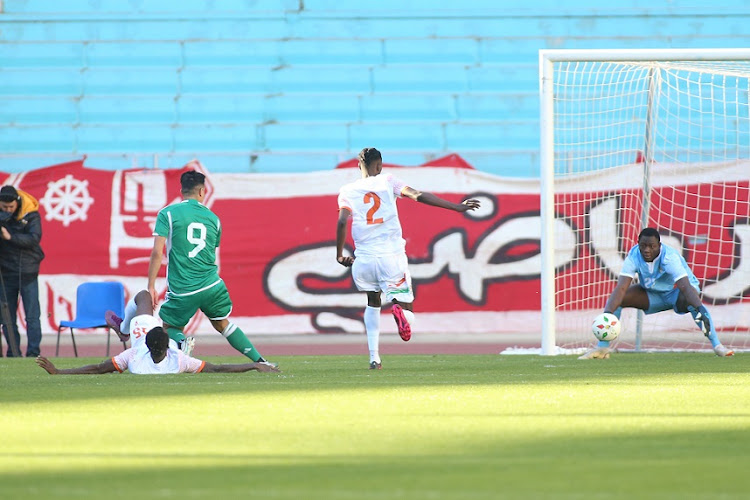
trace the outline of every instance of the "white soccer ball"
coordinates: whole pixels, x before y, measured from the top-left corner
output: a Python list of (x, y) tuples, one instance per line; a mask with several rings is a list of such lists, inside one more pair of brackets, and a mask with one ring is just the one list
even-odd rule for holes
[(608, 313), (602, 313), (595, 318), (592, 325), (592, 332), (597, 339), (610, 341), (616, 339), (620, 333), (621, 325), (620, 321), (614, 314)]

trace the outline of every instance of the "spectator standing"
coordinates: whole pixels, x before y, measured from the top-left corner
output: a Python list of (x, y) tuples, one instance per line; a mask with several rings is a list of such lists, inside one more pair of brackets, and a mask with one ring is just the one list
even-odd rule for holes
[[(27, 338), (26, 357), (40, 356), (41, 331), (38, 277), (40, 264), (45, 257), (40, 245), (42, 235), (41, 218), (39, 212), (39, 203), (33, 196), (10, 185), (0, 187), (0, 272), (2, 276), (2, 294), (0, 302), (7, 302), (11, 325), (5, 324), (6, 320), (0, 313), (0, 318), (8, 345), (7, 356), (20, 356), (20, 339), (17, 322), (17, 311), (19, 294), (23, 305), (26, 322)], [(13, 346), (19, 347), (19, 351), (15, 353), (11, 350)], [(15, 343), (11, 342), (10, 335), (14, 337)]]

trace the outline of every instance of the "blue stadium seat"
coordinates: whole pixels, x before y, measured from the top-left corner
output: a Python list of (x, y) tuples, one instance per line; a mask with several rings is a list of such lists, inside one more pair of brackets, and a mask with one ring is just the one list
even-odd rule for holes
[(376, 147), (384, 152), (393, 151), (415, 151), (436, 152), (445, 151), (442, 124), (406, 124), (395, 122), (384, 124), (369, 122), (350, 126), (350, 138), (351, 150), (358, 152), (361, 148), (371, 146)]
[[(305, 1), (305, 15), (300, 16), (295, 22), (288, 25), (289, 37), (301, 39), (320, 38), (322, 33), (334, 33), (346, 38), (360, 38), (367, 34), (377, 33), (378, 37), (385, 39), (408, 39), (412, 40), (454, 38), (472, 38), (476, 39), (506, 37), (507, 25), (514, 22), (514, 18), (506, 19), (503, 13), (493, 16), (480, 15), (468, 16), (448, 16), (420, 18), (411, 13), (406, 13), (400, 16), (391, 14), (387, 17), (377, 18), (370, 12), (358, 17), (345, 17), (333, 11), (329, 16), (319, 16), (309, 15), (310, 11)], [(368, 8), (376, 4), (372, 2), (368, 2)], [(434, 7), (437, 3), (431, 2), (430, 7)]]
[(85, 124), (130, 123), (157, 124), (171, 124), (176, 121), (175, 102), (171, 96), (154, 97), (112, 96), (96, 96), (92, 97), (87, 95), (80, 100), (79, 106), (81, 123)]
[(160, 168), (179, 168), (194, 158), (199, 159), (204, 166), (211, 172), (232, 173), (247, 173), (256, 172), (253, 168), (254, 164), (250, 155), (237, 153), (233, 154), (206, 154), (196, 153), (187, 158), (186, 155), (176, 155), (170, 158), (170, 162), (164, 162), (160, 163)]
[(287, 65), (304, 65), (308, 64), (319, 65), (334, 65), (338, 64), (357, 65), (383, 64), (383, 55), (382, 42), (378, 40), (346, 39), (331, 39), (305, 40), (293, 39), (279, 42), (282, 62)]
[(467, 69), (468, 89), (473, 92), (528, 92), (538, 89), (538, 64), (484, 64)]
[(281, 154), (260, 154), (255, 157), (250, 171), (258, 173), (286, 173), (324, 171), (333, 169), (339, 163), (345, 159), (349, 159), (350, 156), (343, 157), (335, 154), (306, 151), (301, 153), (285, 152)]
[(209, 41), (188, 41), (184, 43), (184, 62), (186, 67), (215, 66), (257, 66), (274, 67), (282, 64), (279, 42), (275, 40), (211, 40)]
[(169, 125), (164, 126), (136, 124), (130, 126), (116, 125), (96, 125), (82, 126), (76, 129), (77, 151), (84, 154), (91, 152), (99, 152), (124, 153), (171, 151), (172, 147), (172, 131)]
[(0, 64), (5, 68), (48, 68), (67, 67), (79, 69), (83, 66), (83, 57), (84, 45), (80, 43), (21, 43), (17, 42), (5, 43), (0, 42)]
[(304, 94), (289, 94), (273, 95), (265, 98), (263, 103), (264, 109), (264, 119), (268, 121), (283, 122), (304, 122), (308, 123), (337, 121), (338, 122), (356, 122), (360, 120), (360, 98), (351, 94)]
[(74, 152), (75, 144), (75, 137), (72, 127), (47, 126), (3, 127), (0, 133), (0, 150), (6, 153), (41, 153), (45, 154), (61, 152)]
[(72, 97), (12, 97), (0, 96), (0, 123), (4, 126), (12, 126), (42, 124), (64, 124), (71, 125), (78, 122), (76, 100)]
[[(142, 70), (147, 67), (170, 68), (178, 68), (182, 66), (181, 45), (177, 42), (143, 42), (134, 41), (130, 42), (101, 42), (86, 44), (86, 61), (88, 67), (137, 67)], [(150, 68), (144, 71), (147, 75), (150, 71)]]
[(101, 68), (89, 69), (82, 74), (84, 93), (88, 95), (140, 95), (144, 96), (177, 95), (179, 86), (179, 77), (177, 71), (173, 69), (151, 68), (142, 68), (134, 67), (128, 68), (119, 67), (115, 68)]
[(467, 71), (465, 65), (454, 64), (416, 65), (412, 64), (394, 64), (373, 68), (374, 92), (413, 92), (428, 93), (432, 92), (455, 93), (463, 92), (468, 89)]
[(318, 124), (267, 124), (262, 127), (262, 132), (264, 139), (264, 149), (268, 151), (282, 152), (291, 151), (327, 151), (331, 152), (344, 151), (348, 149), (348, 130), (346, 125), (317, 123)]
[(233, 123), (244, 124), (264, 121), (264, 102), (261, 96), (240, 96), (217, 93), (209, 95), (199, 95), (187, 94), (180, 96), (177, 102), (177, 114), (179, 122), (187, 124), (192, 123)]
[(467, 150), (462, 150), (459, 154), (465, 160), (476, 169), (485, 172), (505, 177), (539, 177), (539, 154), (538, 149), (534, 150), (501, 150), (489, 152), (479, 152)]
[(271, 68), (262, 68), (236, 67), (208, 67), (186, 68), (180, 72), (180, 86), (182, 94), (214, 94), (221, 93), (230, 94), (269, 93), (273, 92)]
[[(163, 169), (180, 168), (196, 158), (211, 172), (222, 173), (247, 173), (251, 172), (252, 161), (248, 155), (237, 152), (231, 152), (214, 153), (197, 151), (193, 152), (168, 153), (163, 153), (156, 155), (145, 155), (137, 156), (138, 166), (145, 168), (156, 168)], [(92, 164), (99, 159), (95, 157), (90, 160)]]
[[(20, 173), (49, 166), (81, 159), (81, 155), (70, 152), (55, 153), (53, 152), (41, 153), (33, 151), (21, 151), (25, 156), (16, 156), (4, 158), (0, 170), (7, 173)], [(1, 144), (3, 139), (0, 139)]]
[[(4, 13), (100, 13), (105, 14), (128, 13), (138, 14), (155, 13), (173, 13), (183, 15), (187, 12), (202, 12), (209, 11), (216, 3), (211, 0), (182, 0), (178, 2), (164, 1), (149, 1), (127, 2), (114, 1), (66, 0), (62, 2), (51, 2), (47, 0), (4, 0)], [(250, 2), (243, 0), (222, 0), (221, 9), (228, 12), (239, 11), (262, 12), (275, 12), (282, 13), (286, 11), (295, 10), (299, 7), (298, 0), (254, 0)]]
[(65, 69), (52, 69), (40, 67), (31, 69), (6, 69), (0, 68), (0, 95), (37, 96), (79, 96), (82, 91), (82, 78), (80, 69), (75, 68)]
[(139, 161), (139, 156), (136, 154), (107, 154), (110, 152), (103, 152), (103, 154), (98, 154), (88, 151), (80, 153), (88, 155), (85, 164), (88, 167), (103, 170), (118, 170), (136, 168), (151, 168), (150, 161), (153, 155), (146, 153), (142, 153), (143, 160)]
[(443, 64), (454, 63), (469, 65), (479, 63), (479, 42), (473, 38), (448, 38), (446, 39), (388, 39), (384, 40), (385, 64), (404, 63), (414, 64), (437, 63)]
[(485, 120), (489, 121), (510, 120), (534, 120), (539, 118), (539, 97), (538, 92), (517, 93), (486, 93), (470, 93), (459, 95), (457, 99), (457, 109), (458, 119), (462, 121), (480, 121)]
[(116, 16), (104, 16), (95, 20), (83, 19), (75, 14), (61, 22), (41, 22), (37, 20), (17, 20), (6, 22), (8, 16), (4, 15), (3, 39), (7, 41), (23, 41), (27, 42), (48, 41), (64, 41), (83, 42), (160, 41), (170, 42), (186, 40), (202, 39), (208, 35), (215, 39), (275, 39), (289, 37), (289, 25), (282, 16), (269, 17), (265, 16), (233, 20), (231, 15), (216, 19), (206, 18), (205, 13), (182, 13), (179, 19), (156, 22), (134, 16), (126, 19)]
[(414, 95), (404, 94), (379, 93), (362, 96), (362, 121), (435, 121), (440, 122), (456, 120), (456, 105), (454, 97), (450, 95), (441, 95), (418, 94)]
[(510, 149), (539, 149), (539, 129), (538, 122), (518, 122), (506, 121), (493, 123), (453, 123), (445, 125), (446, 149), (451, 151), (460, 152), (464, 150), (477, 151), (494, 151)]
[(223, 124), (185, 125), (181, 124), (174, 129), (174, 151), (191, 152), (214, 151), (218, 152), (229, 151), (252, 151), (260, 147), (258, 140), (258, 131), (256, 125), (243, 125)]
[(331, 65), (323, 66), (301, 65), (284, 67), (271, 72), (274, 92), (334, 93), (349, 92), (367, 93), (371, 91), (371, 78), (369, 65)]
[[(477, 168), (507, 175), (538, 175), (538, 50), (542, 48), (609, 48), (750, 46), (750, 12), (740, 0), (732, 0), (719, 6), (692, 2), (685, 6), (659, 0), (636, 6), (633, 0), (618, 5), (585, 0), (573, 4), (552, 0), (539, 0), (533, 5), (481, 0), (458, 6), (421, 0), (384, 0), (366, 5), (351, 0), (189, 0), (180, 1), (0, 0), (3, 9), (0, 53), (0, 143), (5, 151), (115, 153), (101, 158), (103, 165), (114, 167), (128, 153), (166, 152), (165, 161), (180, 162), (195, 152), (211, 152), (217, 168), (233, 171), (289, 172), (332, 167), (342, 156), (355, 155), (364, 145), (380, 147), (389, 158), (416, 165), (423, 158), (452, 151), (471, 159)], [(685, 128), (682, 132), (721, 144), (727, 133), (745, 134), (744, 123), (735, 131), (722, 132), (720, 127)], [(602, 125), (601, 136), (611, 133)]]
[[(365, 12), (371, 16), (396, 13), (407, 11), (411, 13), (419, 12), (423, 15), (432, 15), (442, 10), (457, 16), (461, 9), (456, 3), (447, 3), (443, 4), (422, 0), (379, 0), (378, 2), (368, 3), (366, 8), (357, 3), (349, 7), (353, 9), (355, 5), (362, 9), (360, 16)], [(342, 5), (341, 1), (333, 0), (305, 0), (305, 9), (311, 12), (328, 11), (334, 12), (341, 9)], [(496, 1), (490, 0), (473, 0), (470, 4), (465, 6), (473, 9), (498, 10), (499, 5)]]
[[(429, 153), (414, 153), (394, 151), (382, 151), (383, 157), (385, 163), (407, 167), (417, 167), (436, 157), (444, 156), (444, 151), (432, 151)], [(352, 157), (355, 157), (359, 150), (353, 152)]]
[[(489, 38), (482, 38), (479, 42), (479, 49), (480, 59), (483, 64), (522, 64), (528, 66), (532, 65), (538, 60), (538, 52), (540, 48), (555, 48), (548, 38), (521, 38), (511, 37)], [(592, 40), (585, 40), (590, 44)]]

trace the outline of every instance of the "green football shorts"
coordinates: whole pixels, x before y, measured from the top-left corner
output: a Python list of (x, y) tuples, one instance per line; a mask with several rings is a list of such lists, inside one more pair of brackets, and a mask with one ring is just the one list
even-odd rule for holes
[(225, 284), (222, 280), (215, 285), (207, 289), (187, 295), (177, 295), (170, 292), (166, 292), (166, 298), (159, 311), (159, 316), (165, 324), (182, 329), (199, 309), (211, 320), (218, 320), (227, 318), (232, 311), (232, 303)]

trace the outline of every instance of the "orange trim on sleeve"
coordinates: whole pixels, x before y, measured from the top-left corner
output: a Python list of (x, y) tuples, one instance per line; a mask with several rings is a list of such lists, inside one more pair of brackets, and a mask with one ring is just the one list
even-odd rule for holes
[(340, 207), (339, 205), (339, 210), (344, 209), (349, 210), (347, 211), (353, 212), (353, 211), (350, 207), (345, 205), (341, 205)]
[(406, 185), (401, 189), (400, 193), (403, 195), (405, 191), (405, 190), (410, 189), (412, 189), (408, 186)]
[(196, 372), (197, 373), (201, 373), (204, 368), (206, 364), (205, 360), (204, 362), (203, 360), (200, 367)]
[(118, 365), (115, 359), (115, 357), (112, 357), (111, 360), (114, 366), (120, 374), (121, 373), (124, 371), (118, 366)]

